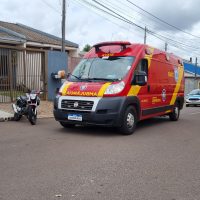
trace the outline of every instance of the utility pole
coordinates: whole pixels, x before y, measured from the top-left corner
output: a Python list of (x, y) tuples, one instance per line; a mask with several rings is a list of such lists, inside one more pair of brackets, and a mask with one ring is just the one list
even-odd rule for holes
[(165, 52), (167, 52), (167, 48), (168, 46), (167, 42), (165, 42)]
[(65, 52), (65, 26), (66, 12), (66, 4), (65, 0), (63, 0), (62, 7), (62, 52)]
[(144, 32), (145, 30), (144, 35), (144, 44), (146, 44), (147, 32), (147, 27), (145, 26)]
[(198, 65), (197, 61), (197, 57), (196, 56), (195, 63), (195, 80), (197, 77), (197, 63)]

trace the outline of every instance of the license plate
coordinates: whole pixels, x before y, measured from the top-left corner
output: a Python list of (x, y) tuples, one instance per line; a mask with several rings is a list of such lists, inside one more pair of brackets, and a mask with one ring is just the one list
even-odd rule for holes
[(68, 114), (68, 120), (81, 121), (82, 121), (82, 115), (78, 114)]

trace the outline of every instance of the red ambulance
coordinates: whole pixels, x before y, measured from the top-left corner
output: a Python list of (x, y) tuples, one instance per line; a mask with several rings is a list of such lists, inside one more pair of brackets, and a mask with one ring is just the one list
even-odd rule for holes
[(54, 104), (54, 117), (64, 127), (72, 127), (77, 124), (88, 125), (96, 125), (118, 127), (121, 132), (126, 135), (131, 134), (135, 131), (136, 125), (138, 121), (156, 116), (168, 115), (171, 121), (178, 121), (179, 115), (184, 103), (184, 72), (182, 60), (174, 55), (170, 54), (147, 45), (139, 44), (133, 44), (129, 42), (120, 41), (114, 42), (107, 42), (96, 44), (84, 57), (69, 76), (67, 81), (61, 87), (58, 94), (55, 99)]

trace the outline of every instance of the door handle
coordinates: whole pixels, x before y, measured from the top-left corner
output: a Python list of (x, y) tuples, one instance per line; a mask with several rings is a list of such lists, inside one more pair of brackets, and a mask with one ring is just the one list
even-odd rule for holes
[(148, 85), (147, 88), (148, 92), (150, 92), (150, 85)]

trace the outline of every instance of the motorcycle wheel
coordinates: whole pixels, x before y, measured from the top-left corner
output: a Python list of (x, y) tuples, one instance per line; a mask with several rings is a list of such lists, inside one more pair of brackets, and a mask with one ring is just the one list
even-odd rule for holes
[(14, 119), (13, 117), (14, 121), (19, 121), (21, 118), (23, 116), (17, 113), (14, 113)]
[(37, 111), (36, 109), (36, 113), (35, 115), (34, 108), (30, 106), (28, 109), (28, 119), (32, 125), (35, 125), (36, 124), (37, 116)]

